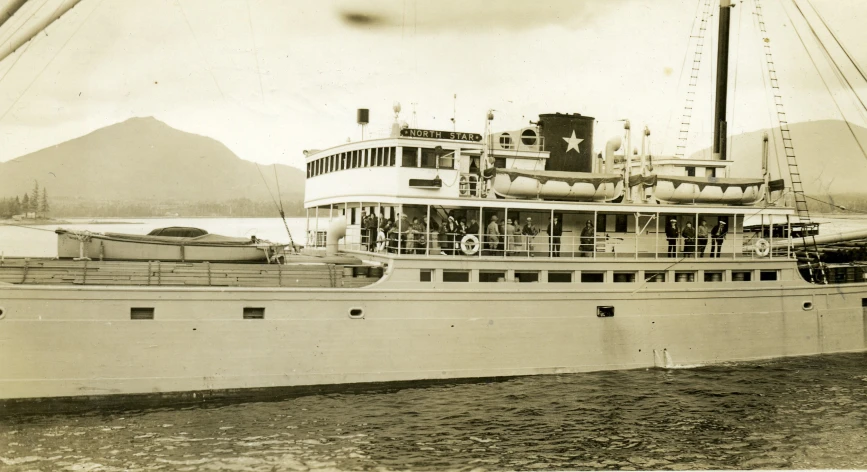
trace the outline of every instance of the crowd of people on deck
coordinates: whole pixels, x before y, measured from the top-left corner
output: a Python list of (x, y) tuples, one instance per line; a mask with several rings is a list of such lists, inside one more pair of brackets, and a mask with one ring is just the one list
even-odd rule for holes
[[(518, 218), (507, 218), (503, 221), (496, 214), (490, 217), (482, 235), (479, 222), (474, 216), (466, 217), (450, 212), (438, 222), (430, 220), (429, 231), (427, 217), (411, 219), (404, 214), (388, 219), (362, 211), (361, 224), (362, 246), (365, 251), (410, 254), (428, 254), (455, 255), (466, 254), (469, 248), (461, 245), (466, 235), (481, 236), (481, 240), (474, 241), (481, 246), (471, 253), (481, 251), (483, 255), (534, 256), (540, 231), (535, 225), (531, 217), (527, 217), (523, 225)], [(665, 233), (668, 244), (667, 257), (706, 257), (720, 257), (721, 248), (728, 232), (726, 221), (721, 220), (711, 229), (703, 218), (695, 228), (690, 220), (681, 228), (675, 219), (671, 219), (666, 224)], [(548, 222), (546, 239), (549, 257), (560, 257), (563, 226), (559, 216), (555, 216)], [(590, 258), (595, 251), (597, 236), (592, 221), (587, 219), (578, 239), (578, 256)]]
[[(722, 245), (728, 232), (726, 221), (720, 220), (710, 231), (705, 220), (701, 219), (697, 228), (694, 228), (691, 221), (686, 221), (684, 228), (678, 228), (677, 219), (672, 219), (667, 223), (665, 232), (668, 245), (667, 257), (678, 257), (678, 253), (685, 257), (704, 257), (709, 241), (711, 245), (708, 257), (720, 257)], [(683, 244), (679, 245), (682, 238)]]

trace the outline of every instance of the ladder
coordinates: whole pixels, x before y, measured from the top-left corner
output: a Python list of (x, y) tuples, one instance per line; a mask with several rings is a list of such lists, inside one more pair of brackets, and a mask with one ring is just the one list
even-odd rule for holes
[(685, 103), (683, 115), (681, 119), (675, 156), (679, 158), (683, 158), (686, 151), (689, 129), (690, 127), (701, 63), (705, 36), (708, 26), (708, 21), (711, 14), (711, 0), (704, 0), (704, 3), (699, 26), (696, 37), (697, 42), (690, 74), (689, 86)]
[[(755, 0), (756, 17), (763, 42), (764, 53), (770, 87), (773, 98), (784, 153), (786, 157), (787, 169), (790, 176), (792, 193), (799, 222), (804, 226), (811, 223), (809, 212), (795, 153), (787, 116), (783, 105), (782, 96), (768, 37), (761, 4), (761, 0)], [(815, 272), (811, 260), (811, 254), (807, 251), (806, 258), (811, 276), (816, 282), (827, 283), (827, 277), (824, 265), (821, 261), (819, 250), (814, 237), (811, 237), (813, 255), (817, 264)]]
[(783, 105), (781, 92), (773, 58), (770, 48), (760, 0), (755, 0), (756, 15), (759, 27), (762, 34), (765, 59), (771, 91), (773, 95), (774, 105), (783, 146), (783, 150), (786, 157), (788, 171), (790, 175), (792, 192), (794, 196), (795, 206), (800, 223), (811, 223), (805, 195), (803, 189), (801, 177), (797, 163), (790, 129), (788, 125), (787, 116)]

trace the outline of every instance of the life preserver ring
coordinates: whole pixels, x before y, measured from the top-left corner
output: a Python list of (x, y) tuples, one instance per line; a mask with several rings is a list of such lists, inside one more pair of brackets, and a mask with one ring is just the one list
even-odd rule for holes
[(770, 245), (767, 240), (763, 239), (758, 239), (755, 244), (754, 250), (757, 256), (761, 257), (765, 257), (769, 255), (770, 251)]
[(466, 175), (461, 175), (459, 181), (459, 191), (460, 195), (465, 196), (470, 195), (470, 189), (469, 180)]
[(474, 255), (479, 251), (480, 247), (480, 241), (478, 236), (471, 234), (467, 234), (461, 239), (460, 244), (461, 251), (466, 255)]

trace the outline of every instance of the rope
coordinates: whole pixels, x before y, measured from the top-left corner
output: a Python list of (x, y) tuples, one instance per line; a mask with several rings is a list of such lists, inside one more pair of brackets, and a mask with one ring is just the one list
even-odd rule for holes
[(857, 70), (864, 81), (867, 82), (867, 75), (861, 67), (859, 63), (852, 57), (848, 51), (839, 40), (832, 30), (825, 21), (821, 14), (818, 11), (812, 3), (811, 0), (806, 0), (822, 23), (831, 35), (840, 48), (844, 53)]
[[(867, 152), (862, 146), (849, 121), (845, 119), (845, 115), (836, 99), (827, 82), (821, 73), (815, 60), (807, 47), (805, 42), (798, 29), (794, 27), (794, 23), (787, 9), (783, 8), (789, 20), (798, 38), (808, 55), (822, 82), (833, 101), (844, 122), (847, 126), (855, 141), (865, 158), (867, 158)], [(817, 36), (815, 31), (804, 16), (804, 19), (814, 36)], [(826, 55), (829, 55), (823, 44), (819, 41), (821, 47)], [(793, 3), (803, 17), (803, 14), (798, 5), (792, 0)], [(838, 67), (832, 58), (831, 62), (835, 67)]]

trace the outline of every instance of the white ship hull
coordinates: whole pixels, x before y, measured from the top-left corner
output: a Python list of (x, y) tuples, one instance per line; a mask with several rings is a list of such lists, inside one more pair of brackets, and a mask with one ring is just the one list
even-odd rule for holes
[[(365, 289), (277, 289), (182, 287), (80, 287), (0, 285), (3, 314), (0, 324), (0, 399), (157, 393), (378, 382), (548, 374), (702, 364), (864, 350), (867, 324), (861, 301), (867, 297), (867, 283), (817, 287), (802, 281), (644, 284), (567, 284), (560, 288), (544, 284), (493, 284), (432, 284), (399, 282), (399, 270), (388, 278)], [(154, 320), (130, 320), (130, 308), (153, 307)], [(264, 319), (242, 319), (244, 307), (265, 308)], [(598, 306), (614, 306), (614, 317), (597, 318)], [(364, 310), (361, 320), (348, 316), (353, 309)]]

